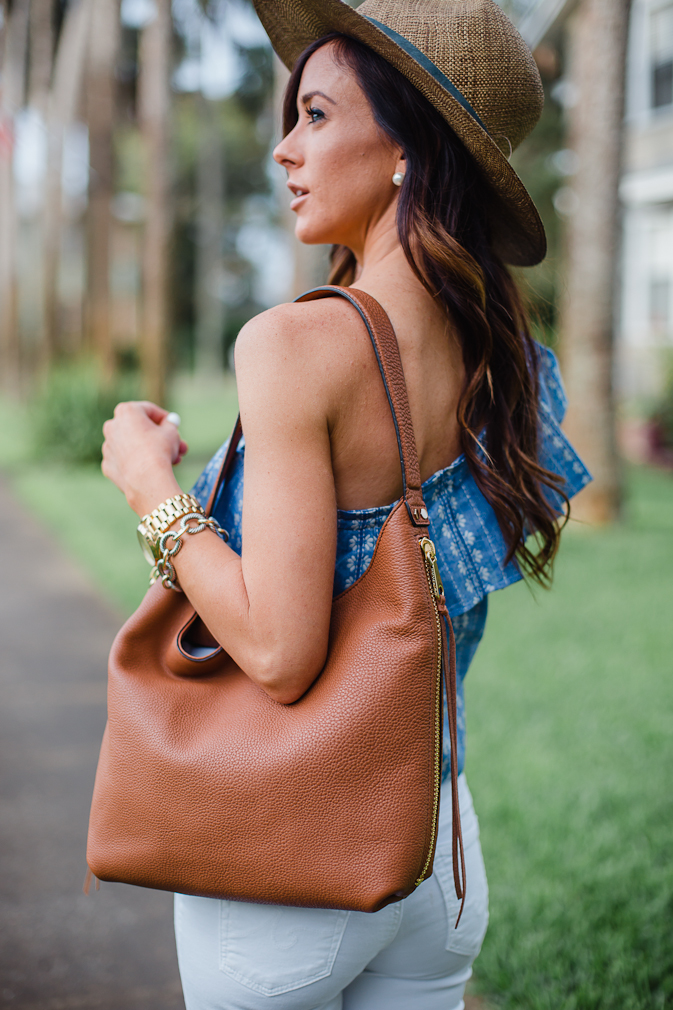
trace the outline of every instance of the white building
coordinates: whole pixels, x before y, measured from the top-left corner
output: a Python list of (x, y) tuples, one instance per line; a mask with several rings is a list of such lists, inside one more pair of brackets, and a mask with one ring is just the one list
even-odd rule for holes
[(624, 169), (621, 192), (624, 209), (624, 244), (618, 370), (620, 391), (628, 397), (655, 394), (660, 390), (666, 371), (666, 356), (673, 353), (673, 0), (634, 0), (631, 19), (627, 81), (626, 134)]

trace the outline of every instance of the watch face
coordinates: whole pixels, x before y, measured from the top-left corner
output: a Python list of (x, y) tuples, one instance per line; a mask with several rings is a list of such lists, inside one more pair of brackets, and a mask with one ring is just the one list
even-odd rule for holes
[(152, 549), (152, 546), (146, 536), (138, 528), (137, 533), (138, 540), (145, 558), (153, 568), (156, 563), (157, 559)]

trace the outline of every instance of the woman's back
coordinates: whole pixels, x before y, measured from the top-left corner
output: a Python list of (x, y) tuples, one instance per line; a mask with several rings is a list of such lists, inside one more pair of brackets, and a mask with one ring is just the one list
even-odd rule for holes
[[(287, 350), (295, 366), (294, 387), (287, 390), (287, 417), (293, 415), (297, 398), (313, 400), (316, 409), (322, 412), (328, 427), (337, 504), (340, 509), (365, 508), (388, 504), (401, 496), (402, 483), (398, 448), (390, 410), (371, 343), (358, 312), (344, 299), (326, 299), (315, 302), (279, 306), (247, 326), (238, 341), (236, 355), (238, 385), (244, 390), (258, 382), (262, 356), (269, 358), (268, 334), (291, 333), (292, 347)], [(451, 463), (460, 452), (456, 414), (464, 372), (458, 343), (452, 339), (447, 317), (417, 282), (411, 284), (406, 269), (391, 271), (391, 282), (361, 282), (356, 286), (376, 297), (389, 316), (398, 338), (423, 479)], [(274, 353), (286, 357), (277, 345)]]
[[(334, 422), (330, 432), (337, 504), (340, 509), (359, 509), (385, 505), (401, 497), (402, 487), (398, 448), (390, 411), (372, 347), (359, 316), (348, 303), (338, 299), (334, 307), (333, 329), (324, 333), (329, 346), (321, 346), (319, 353), (333, 362), (332, 378), (335, 401)], [(456, 415), (464, 374), (459, 345), (452, 337), (449, 323), (444, 312), (406, 271), (392, 270), (388, 277), (376, 276), (363, 278), (356, 285), (375, 297), (387, 312), (398, 339), (423, 480), (452, 462), (460, 452)]]

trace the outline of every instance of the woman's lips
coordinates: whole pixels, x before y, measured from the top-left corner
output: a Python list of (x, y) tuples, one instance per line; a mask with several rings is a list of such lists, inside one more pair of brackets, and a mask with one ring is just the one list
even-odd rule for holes
[(294, 195), (294, 199), (290, 202), (290, 209), (294, 211), (299, 207), (309, 194), (309, 192), (301, 187), (289, 183), (288, 186)]

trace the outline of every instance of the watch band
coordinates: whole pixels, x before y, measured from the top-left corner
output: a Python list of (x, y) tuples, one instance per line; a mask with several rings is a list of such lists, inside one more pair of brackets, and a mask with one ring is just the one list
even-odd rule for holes
[(140, 534), (153, 544), (157, 543), (161, 535), (177, 520), (183, 516), (195, 512), (205, 514), (201, 505), (191, 494), (183, 493), (166, 500), (150, 513), (142, 517), (138, 530)]

